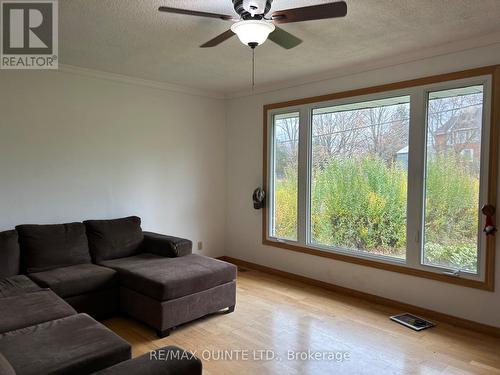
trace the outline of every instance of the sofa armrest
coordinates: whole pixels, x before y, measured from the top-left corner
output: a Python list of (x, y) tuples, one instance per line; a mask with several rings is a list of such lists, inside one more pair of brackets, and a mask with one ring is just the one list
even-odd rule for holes
[(167, 257), (179, 257), (187, 255), (192, 253), (192, 241), (186, 239), (170, 236), (149, 232), (143, 232), (144, 236), (144, 246), (143, 251)]
[(150, 352), (138, 357), (118, 364), (98, 372), (93, 375), (142, 375), (146, 374), (151, 375), (168, 375), (172, 374), (195, 375), (202, 375), (202, 362), (193, 354), (177, 347), (173, 346), (168, 346)]

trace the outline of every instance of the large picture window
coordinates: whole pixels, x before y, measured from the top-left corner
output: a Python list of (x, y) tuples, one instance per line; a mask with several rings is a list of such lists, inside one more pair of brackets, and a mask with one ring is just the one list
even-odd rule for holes
[(312, 113), (311, 224), (311, 243), (320, 245), (405, 259), (406, 239), (407, 171), (407, 160), (404, 155), (408, 150), (410, 100), (408, 96), (392, 98), (314, 109)]
[(347, 95), (337, 94), (315, 101), (310, 99), (266, 107), (266, 185), (270, 199), (264, 214), (264, 240), (266, 244), (347, 261), (484, 289), (492, 289), (490, 255), (494, 243), (482, 231), (484, 221), (480, 209), (483, 204), (494, 204), (495, 195), (490, 190), (496, 185), (489, 180), (490, 171), (496, 167), (496, 142), (491, 142), (491, 129), (493, 73), (454, 79), (426, 79), (424, 84), (418, 86), (418, 81), (396, 87), (362, 90)]

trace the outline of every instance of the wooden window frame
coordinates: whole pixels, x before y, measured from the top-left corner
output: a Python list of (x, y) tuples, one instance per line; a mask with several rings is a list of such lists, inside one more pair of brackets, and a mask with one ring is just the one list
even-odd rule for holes
[[(498, 162), (498, 144), (500, 121), (500, 65), (493, 65), (484, 67), (386, 84), (324, 95), (264, 105), (263, 110), (263, 184), (265, 191), (268, 191), (268, 169), (269, 165), (268, 154), (268, 120), (270, 111), (330, 101), (415, 87), (483, 76), (491, 76), (491, 90), (490, 133), (488, 169), (487, 199), (489, 203), (496, 207), (497, 197)], [(268, 239), (268, 204), (262, 211), (262, 243), (265, 245), (298, 252), (380, 269), (444, 282), (489, 291), (494, 291), (495, 261), (495, 236), (487, 236), (485, 249), (484, 280), (475, 280), (413, 268), (395, 263), (390, 263), (343, 253), (320, 250), (287, 242), (276, 241)]]

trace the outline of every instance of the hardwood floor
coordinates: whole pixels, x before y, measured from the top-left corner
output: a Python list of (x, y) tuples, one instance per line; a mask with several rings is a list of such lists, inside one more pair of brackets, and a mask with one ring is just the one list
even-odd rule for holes
[[(231, 374), (447, 374), (500, 374), (500, 339), (440, 323), (434, 328), (418, 333), (390, 321), (387, 317), (400, 311), (272, 275), (252, 270), (241, 270), (238, 277), (237, 304), (235, 312), (231, 314), (218, 314), (178, 327), (168, 338), (158, 339), (153, 330), (133, 320), (119, 317), (106, 321), (106, 325), (132, 344), (134, 356), (168, 345), (176, 345), (196, 353), (203, 360), (204, 374), (214, 375)], [(347, 360), (288, 360), (288, 351), (298, 352), (306, 356), (309, 349), (319, 356), (348, 356)], [(280, 358), (266, 360), (257, 358), (266, 356), (264, 350), (270, 350), (269, 357), (276, 356)], [(223, 355), (227, 357), (233, 356), (233, 360), (218, 360)]]

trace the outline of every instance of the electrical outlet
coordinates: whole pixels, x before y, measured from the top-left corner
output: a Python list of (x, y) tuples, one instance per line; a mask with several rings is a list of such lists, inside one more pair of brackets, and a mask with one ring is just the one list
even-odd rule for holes
[(203, 243), (202, 241), (198, 241), (198, 243), (197, 247), (199, 251), (203, 250)]

